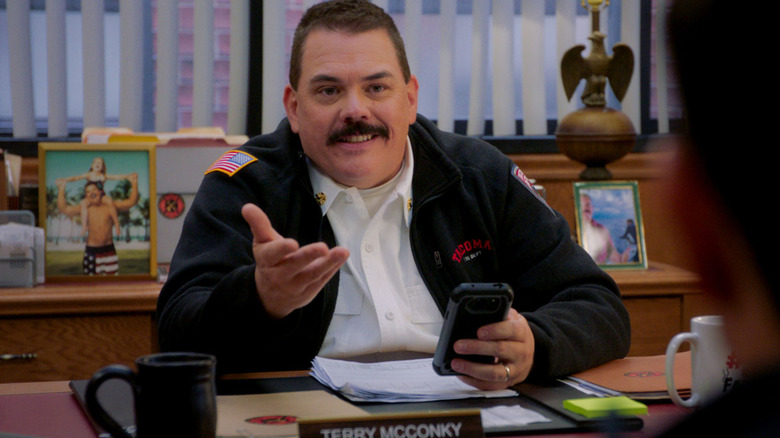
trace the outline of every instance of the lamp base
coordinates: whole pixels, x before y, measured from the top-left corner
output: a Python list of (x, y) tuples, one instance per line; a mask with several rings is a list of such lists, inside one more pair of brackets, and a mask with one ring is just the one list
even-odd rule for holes
[(560, 151), (571, 159), (586, 165), (586, 169), (579, 175), (582, 180), (604, 180), (612, 178), (612, 173), (606, 169), (606, 165), (623, 157), (633, 149), (637, 137), (631, 120), (622, 112), (611, 108), (603, 107), (587, 107), (568, 114), (559, 123), (556, 135), (556, 142)]
[(602, 180), (608, 180), (613, 178), (613, 174), (605, 166), (591, 165), (593, 166), (588, 166), (578, 175), (581, 180), (595, 181)]

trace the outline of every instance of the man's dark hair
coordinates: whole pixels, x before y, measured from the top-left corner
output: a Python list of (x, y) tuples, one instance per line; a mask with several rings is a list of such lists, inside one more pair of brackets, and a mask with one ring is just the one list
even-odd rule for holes
[(301, 65), (304, 42), (312, 30), (319, 29), (355, 34), (385, 28), (395, 49), (397, 58), (402, 71), (405, 82), (409, 82), (411, 75), (402, 38), (392, 18), (381, 8), (366, 0), (332, 0), (316, 4), (308, 9), (304, 14), (295, 31), (292, 44), (289, 75), (289, 82), (293, 89), (297, 89), (301, 74)]
[(97, 189), (97, 194), (101, 197), (105, 194), (100, 184), (99, 184), (95, 181), (87, 180), (83, 188), (84, 194), (84, 198), (88, 197), (87, 196), (87, 190), (89, 186), (93, 186)]
[[(759, 51), (754, 48), (769, 42), (766, 35), (774, 25), (770, 22), (772, 14), (731, 1), (711, 0), (678, 0), (673, 3), (668, 22), (669, 36), (684, 106), (687, 140), (684, 145), (702, 168), (709, 183), (736, 224), (739, 233), (745, 237), (780, 309), (780, 273), (776, 261), (780, 235), (771, 224), (756, 223), (773, 201), (770, 194), (776, 184), (777, 164), (766, 152), (776, 147), (768, 130), (773, 125), (774, 113), (771, 109), (775, 69), (769, 65), (776, 55), (770, 50)], [(708, 212), (696, 212), (705, 220)]]

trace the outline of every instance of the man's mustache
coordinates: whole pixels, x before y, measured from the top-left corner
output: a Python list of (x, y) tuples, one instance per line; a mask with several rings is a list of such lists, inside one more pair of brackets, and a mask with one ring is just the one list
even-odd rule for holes
[(356, 122), (350, 123), (337, 131), (330, 134), (327, 140), (327, 144), (330, 145), (335, 144), (345, 137), (359, 135), (375, 135), (386, 138), (389, 138), (389, 131), (385, 126), (379, 125), (372, 125), (365, 122), (360, 121)]

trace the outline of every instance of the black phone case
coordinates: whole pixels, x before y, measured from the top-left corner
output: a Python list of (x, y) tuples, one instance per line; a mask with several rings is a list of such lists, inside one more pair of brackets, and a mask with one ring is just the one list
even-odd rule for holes
[(507, 315), (513, 299), (513, 291), (509, 285), (504, 283), (463, 283), (456, 287), (451, 296), (446, 310), (442, 329), (433, 360), (433, 368), (436, 373), (442, 375), (454, 375), (459, 373), (452, 370), (450, 363), (453, 358), (458, 357), (474, 362), (491, 363), (495, 360), (492, 356), (474, 355), (458, 355), (453, 350), (453, 343), (459, 339), (476, 339), (477, 330), (482, 326), (504, 320)]

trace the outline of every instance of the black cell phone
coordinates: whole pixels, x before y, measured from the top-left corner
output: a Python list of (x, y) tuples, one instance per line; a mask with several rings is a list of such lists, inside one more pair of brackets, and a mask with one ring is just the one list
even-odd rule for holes
[(433, 368), (436, 373), (442, 375), (452, 375), (459, 374), (451, 369), (452, 358), (458, 357), (474, 362), (491, 363), (495, 360), (492, 356), (476, 355), (464, 355), (456, 354), (453, 350), (453, 343), (460, 339), (477, 339), (477, 330), (483, 326), (505, 320), (513, 300), (513, 289), (506, 283), (462, 283), (454, 289), (446, 309), (442, 329), (433, 360)]

